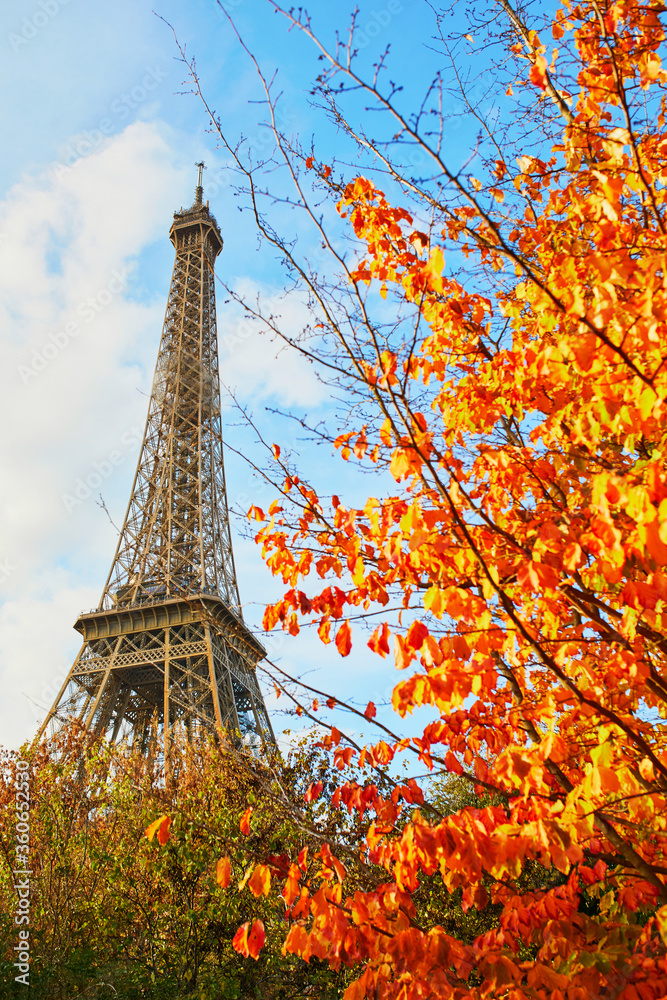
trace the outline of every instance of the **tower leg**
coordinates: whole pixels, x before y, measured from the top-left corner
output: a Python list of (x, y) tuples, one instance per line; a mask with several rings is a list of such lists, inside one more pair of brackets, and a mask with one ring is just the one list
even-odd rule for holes
[(131, 688), (127, 685), (126, 690), (119, 708), (116, 714), (116, 718), (111, 739), (112, 744), (116, 741), (119, 731), (125, 716), (132, 692)]
[(163, 703), (163, 746), (165, 775), (167, 774), (169, 766), (170, 740), (170, 700), (169, 696), (170, 680), (170, 628), (165, 629), (165, 655), (164, 678)]
[(218, 728), (222, 733), (223, 727), (223, 722), (219, 698), (219, 691), (213, 655), (212, 639), (210, 627), (207, 625), (205, 631), (207, 647), (207, 654), (209, 669), (209, 677), (213, 701), (215, 716)]

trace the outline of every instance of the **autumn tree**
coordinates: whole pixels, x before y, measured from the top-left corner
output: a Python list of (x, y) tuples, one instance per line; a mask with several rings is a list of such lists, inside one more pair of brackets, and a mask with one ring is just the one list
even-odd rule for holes
[[(176, 732), (167, 776), (158, 756), (140, 754), (91, 738), (75, 723), (50, 740), (23, 751), (24, 772), (29, 775), (31, 856), (30, 907), (30, 987), (33, 997), (63, 1000), (76, 996), (128, 1000), (151, 997), (168, 1000), (255, 997), (265, 1000), (324, 999), (339, 997), (355, 974), (344, 967), (333, 971), (325, 960), (306, 963), (300, 956), (281, 952), (285, 927), (284, 904), (270, 889), (285, 882), (294, 855), (303, 873), (319, 871), (322, 844), (331, 845), (346, 864), (348, 884), (363, 892), (373, 890), (384, 881), (384, 870), (359, 858), (357, 844), (366, 837), (372, 818), (357, 811), (349, 815), (329, 805), (339, 777), (326, 752), (301, 741), (285, 759), (278, 754), (261, 760), (226, 743), (190, 744)], [(17, 754), (3, 751), (0, 761), (0, 997), (20, 997), (26, 986), (16, 980), (15, 778)], [(462, 911), (460, 895), (444, 896), (433, 877), (416, 900), (419, 909), (471, 941), (490, 926), (488, 915)], [(313, 777), (321, 784), (322, 796), (309, 793)]]
[[(469, 25), (439, 15), (434, 31), (444, 65), (417, 109), (403, 109), (400, 90), (388, 81), (384, 56), (366, 78), (353, 38), (330, 49), (317, 37), (306, 14), (271, 5), (319, 48), (323, 63), (315, 93), (344, 136), (365, 158), (364, 173), (280, 133), (272, 84), (260, 73), (277, 145), (269, 161), (254, 164), (212, 116), (264, 239), (281, 251), (298, 286), (308, 292), (314, 322), (301, 337), (283, 329), (259, 303), (243, 303), (262, 323), (318, 363), (347, 405), (346, 428), (328, 432), (341, 460), (377, 470), (375, 494), (361, 505), (325, 494), (274, 446), (279, 495), (268, 510), (252, 509), (266, 563), (286, 589), (265, 613), (265, 625), (295, 632), (308, 620), (347, 657), (366, 636), (352, 621), (374, 612), (370, 648), (405, 672), (392, 693), (397, 722), (371, 745), (355, 749), (334, 726), (321, 740), (342, 777), (331, 797), (332, 807), (373, 817), (359, 848), (361, 862), (384, 869), (385, 881), (369, 890), (350, 886), (346, 862), (327, 842), (318, 850), (319, 868), (306, 870), (296, 855), (279, 886), (286, 910), (285, 952), (355, 970), (346, 997), (401, 998), (657, 998), (667, 995), (666, 714), (667, 708), (667, 269), (667, 152), (664, 5), (654, 0), (586, 0), (557, 7), (499, 0), (473, 6)], [(401, 753), (470, 787), (453, 812), (428, 802), (414, 780), (383, 791), (361, 769), (393, 765)], [(417, 908), (420, 890), (435, 876), (445, 894), (461, 893), (462, 908), (489, 914), (489, 928), (472, 941)], [(272, 220), (272, 199), (288, 198), (311, 223), (331, 262), (313, 268)], [(447, 160), (451, 87), (480, 133), (463, 172)], [(438, 712), (419, 737), (406, 736), (399, 720), (427, 705)], [(346, 245), (321, 200), (330, 199), (352, 241)], [(290, 196), (275, 187), (278, 165), (292, 187)], [(359, 119), (359, 94), (379, 114)], [(339, 692), (310, 692), (320, 703)], [(324, 790), (316, 781), (307, 793), (312, 800)], [(205, 84), (192, 76), (205, 101)]]
[[(314, 854), (320, 843), (307, 835), (310, 807), (302, 800), (307, 787), (299, 775), (305, 770), (322, 769), (311, 751), (296, 749), (292, 761), (258, 761), (225, 745), (203, 744), (194, 748), (176, 734), (166, 781), (159, 759), (93, 740), (74, 725), (51, 740), (24, 751), (30, 790), (31, 879), (30, 884), (30, 994), (46, 1000), (69, 1000), (74, 997), (127, 1000), (150, 997), (166, 1000), (254, 997), (288, 1000), (308, 994), (313, 1000), (339, 996), (350, 973), (330, 971), (327, 962), (311, 968), (295, 955), (281, 955), (284, 920), (282, 903), (267, 895), (268, 882), (255, 876), (251, 891), (238, 892), (261, 863), (268, 879), (288, 872), (290, 855), (309, 847)], [(15, 982), (16, 971), (15, 785), (16, 753), (2, 752), (0, 764), (0, 997), (22, 997), (25, 985)], [(240, 924), (261, 925), (264, 947), (258, 962), (245, 962), (232, 943)], [(344, 846), (337, 815), (322, 824), (331, 840)], [(239, 819), (246, 815), (247, 835), (239, 832)]]

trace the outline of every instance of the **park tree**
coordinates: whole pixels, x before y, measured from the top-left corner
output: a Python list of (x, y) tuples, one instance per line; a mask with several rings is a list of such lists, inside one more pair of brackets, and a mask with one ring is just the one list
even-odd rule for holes
[[(29, 773), (30, 879), (29, 943), (31, 995), (42, 1000), (69, 1000), (74, 996), (116, 1000), (257, 997), (286, 1000), (306, 995), (323, 1000), (339, 996), (351, 974), (346, 970), (334, 971), (324, 962), (308, 965), (296, 955), (281, 955), (284, 920), (283, 903), (263, 893), (239, 892), (260, 863), (276, 876), (289, 870), (289, 856), (308, 846), (313, 854), (320, 844), (309, 835), (307, 825), (313, 809), (302, 800), (307, 787), (301, 775), (317, 770), (326, 780), (326, 760), (311, 750), (296, 747), (291, 760), (258, 761), (222, 743), (188, 744), (185, 733), (176, 732), (166, 777), (159, 755), (130, 753), (124, 745), (111, 745), (90, 736), (75, 722), (50, 740), (23, 749), (23, 774)], [(17, 980), (16, 799), (17, 754), (4, 750), (0, 759), (0, 943), (1, 997), (20, 997), (27, 987)], [(261, 927), (264, 949), (256, 962), (246, 962), (233, 946), (234, 935), (244, 922)], [(356, 832), (352, 823), (342, 830), (339, 816), (331, 814), (331, 823), (320, 820), (320, 825), (341, 850)], [(239, 816), (253, 816), (246, 837), (239, 832)], [(154, 825), (150, 840), (143, 832)]]
[[(384, 882), (384, 869), (359, 857), (357, 844), (365, 838), (373, 818), (332, 808), (329, 802), (340, 779), (326, 752), (303, 740), (284, 757), (277, 753), (260, 759), (226, 741), (189, 743), (186, 733), (175, 732), (166, 773), (160, 754), (131, 752), (123, 745), (111, 745), (86, 733), (76, 721), (47, 741), (0, 755), (0, 965), (3, 997), (20, 997), (26, 985), (17, 979), (16, 776), (20, 757), (22, 774), (29, 774), (30, 880), (28, 943), (31, 993), (39, 1000), (67, 1000), (78, 995), (93, 1000), (155, 998), (159, 1000), (261, 998), (265, 1000), (335, 1000), (355, 977), (354, 970), (284, 952), (285, 910), (283, 897), (270, 892), (272, 882), (286, 880), (293, 856), (303, 872), (318, 872), (323, 843), (344, 859), (348, 885), (368, 893)], [(487, 915), (461, 909), (461, 893), (442, 894), (438, 875), (424, 882), (416, 901), (419, 911), (470, 942), (491, 926)], [(452, 811), (460, 805), (462, 790), (445, 783), (433, 792), (439, 808)], [(321, 783), (322, 796), (307, 794), (313, 779)]]
[[(664, 722), (667, 706), (667, 172), (665, 6), (656, 0), (593, 0), (557, 5), (495, 1), (436, 13), (434, 36), (443, 67), (412, 109), (389, 77), (386, 53), (366, 77), (352, 32), (332, 48), (319, 38), (306, 14), (270, 5), (318, 48), (322, 58), (315, 98), (363, 160), (363, 171), (282, 133), (272, 82), (258, 68), (276, 144), (269, 159), (257, 163), (227, 135), (190, 63), (190, 69), (264, 239), (280, 251), (295, 282), (309, 297), (313, 325), (298, 337), (258, 303), (244, 302), (248, 313), (317, 363), (345, 409), (345, 424), (316, 432), (330, 439), (339, 459), (373, 471), (373, 495), (361, 504), (324, 494), (274, 442), (275, 501), (250, 511), (267, 564), (285, 588), (265, 612), (265, 626), (296, 632), (308, 621), (346, 657), (364, 640), (363, 620), (374, 622), (369, 648), (403, 672), (391, 696), (397, 720), (360, 748), (331, 725), (319, 741), (341, 778), (334, 790), (315, 780), (305, 794), (310, 802), (326, 794), (331, 808), (371, 818), (357, 851), (360, 863), (384, 870), (384, 881), (366, 889), (350, 882), (347, 860), (326, 840), (309, 857), (293, 855), (285, 878), (259, 868), (249, 881), (283, 897), (286, 919), (283, 952), (354, 971), (347, 999), (434, 997), (655, 1000), (667, 994), (667, 763)], [(471, 941), (419, 906), (420, 892), (435, 879), (443, 896), (460, 893), (462, 910), (486, 915), (483, 931)], [(331, 263), (301, 259), (291, 233), (278, 229), (273, 211), (288, 200), (313, 227)], [(463, 169), (448, 162), (449, 108), (474, 118), (478, 136)], [(401, 755), (429, 769), (441, 784), (437, 795), (413, 780), (374, 781), (367, 767), (392, 774)], [(317, 716), (340, 692), (304, 691), (299, 708)], [(400, 721), (426, 705), (430, 720), (417, 738)], [(235, 940), (240, 952), (256, 957), (247, 926)], [(279, 189), (278, 166), (292, 187)], [(360, 713), (372, 724), (377, 708)]]

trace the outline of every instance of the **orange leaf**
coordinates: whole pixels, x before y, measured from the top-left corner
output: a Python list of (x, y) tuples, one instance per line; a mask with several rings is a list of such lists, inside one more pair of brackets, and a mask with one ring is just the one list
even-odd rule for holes
[(533, 591), (538, 592), (545, 588), (555, 588), (558, 583), (558, 578), (553, 568), (542, 563), (531, 561), (524, 564), (517, 574), (517, 583), (526, 589)]
[(419, 231), (413, 231), (408, 238), (410, 242), (414, 245), (416, 250), (420, 252), (428, 246), (429, 240), (428, 236), (426, 233)]
[(247, 883), (249, 888), (255, 897), (259, 897), (262, 895), (269, 895), (271, 884), (271, 878), (270, 869), (262, 864), (258, 864), (254, 870), (252, 875)]
[(645, 781), (655, 781), (654, 765), (649, 758), (643, 758), (639, 764), (639, 771)]
[(662, 566), (667, 564), (667, 545), (661, 541), (659, 534), (659, 522), (655, 520), (646, 525), (646, 545), (651, 556), (658, 565)]
[(581, 564), (583, 557), (582, 549), (578, 543), (573, 542), (567, 545), (563, 553), (563, 564), (567, 570), (571, 572), (577, 569), (577, 567)]
[(232, 945), (234, 949), (245, 957), (248, 957), (249, 953), (248, 948), (248, 940), (249, 922), (246, 922), (238, 928), (232, 940)]
[(407, 476), (412, 468), (412, 464), (404, 449), (398, 448), (393, 452), (390, 464), (390, 471), (394, 478), (399, 482)]
[(170, 838), (170, 834), (171, 816), (162, 815), (145, 829), (145, 834), (151, 842), (157, 832), (158, 843), (163, 846), (167, 843)]
[(250, 957), (257, 958), (265, 942), (265, 932), (263, 922), (260, 920), (253, 921), (252, 928), (248, 921), (239, 927), (232, 941), (233, 948), (239, 953), (245, 957)]
[(240, 830), (244, 835), (248, 836), (250, 832), (250, 819), (252, 815), (253, 811), (253, 807), (248, 807), (243, 814), (241, 818), (239, 826)]
[(385, 623), (377, 627), (367, 644), (372, 651), (384, 657), (390, 652), (389, 647), (388, 640), (390, 633), (388, 625)]
[(404, 669), (409, 666), (414, 658), (414, 654), (412, 649), (408, 647), (403, 637), (394, 634), (394, 651), (395, 661), (397, 669)]
[(264, 945), (266, 938), (266, 934), (264, 931), (264, 925), (261, 920), (255, 920), (251, 928), (248, 937), (248, 952), (252, 958), (257, 958)]
[(349, 655), (351, 648), (351, 632), (349, 622), (344, 621), (338, 630), (335, 639), (335, 645), (342, 656), (345, 656)]
[(216, 868), (216, 881), (223, 889), (229, 886), (231, 875), (231, 864), (228, 856), (225, 856), (218, 860)]
[(365, 717), (370, 720), (374, 718), (376, 714), (376, 708), (373, 702), (369, 701), (364, 713)]
[(546, 90), (547, 82), (546, 74), (547, 68), (547, 64), (546, 59), (542, 56), (537, 56), (535, 62), (531, 68), (530, 73), (530, 81), (542, 90)]
[(300, 876), (299, 868), (295, 865), (291, 864), (287, 878), (281, 894), (287, 906), (291, 905), (299, 894)]

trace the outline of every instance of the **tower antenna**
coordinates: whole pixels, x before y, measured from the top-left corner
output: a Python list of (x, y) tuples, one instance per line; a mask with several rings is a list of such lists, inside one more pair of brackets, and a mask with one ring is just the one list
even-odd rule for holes
[(206, 169), (204, 161), (195, 164), (198, 168), (198, 181), (196, 189), (195, 201), (195, 205), (200, 206), (203, 204), (203, 170)]

